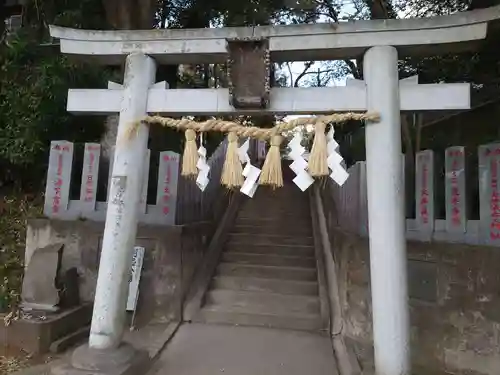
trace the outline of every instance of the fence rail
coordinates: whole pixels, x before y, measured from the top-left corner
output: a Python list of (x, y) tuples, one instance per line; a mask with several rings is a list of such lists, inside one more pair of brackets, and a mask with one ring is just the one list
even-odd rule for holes
[[(460, 146), (449, 147), (445, 150), (443, 172), (439, 174), (435, 153), (431, 150), (425, 150), (417, 153), (415, 165), (415, 217), (406, 219), (406, 238), (421, 241), (437, 241), (496, 246), (500, 246), (500, 142), (480, 146), (478, 150), (478, 161), (475, 166), (468, 162), (464, 147)], [(368, 232), (368, 220), (366, 162), (362, 160), (349, 168), (350, 177), (342, 187), (331, 185), (335, 201), (338, 223), (344, 230), (366, 236)], [(478, 192), (479, 217), (471, 220), (471, 190)], [(469, 165), (472, 172), (477, 168), (477, 177), (473, 173), (466, 173)], [(443, 218), (436, 218), (441, 211), (445, 214)], [(444, 205), (443, 210), (438, 210)]]
[[(142, 192), (139, 204), (140, 208), (139, 223), (152, 224), (172, 225), (205, 220), (221, 189), (220, 178), (227, 146), (227, 138), (218, 147), (207, 161), (211, 168), (210, 173), (210, 182), (203, 192), (199, 189), (194, 181), (180, 177), (180, 169), (181, 155), (171, 151), (159, 152), (158, 170), (151, 171), (151, 153), (148, 149), (145, 164)], [(107, 202), (97, 200), (101, 152), (101, 144), (91, 143), (85, 144), (79, 191), (79, 199), (70, 199), (72, 176), (74, 176), (74, 144), (67, 141), (52, 141), (51, 146), (45, 196), (44, 213), (48, 218), (67, 220), (87, 219), (97, 221), (105, 221)], [(148, 187), (151, 172), (156, 173), (156, 196), (154, 204), (148, 204)], [(110, 165), (108, 180), (108, 187), (112, 168)]]

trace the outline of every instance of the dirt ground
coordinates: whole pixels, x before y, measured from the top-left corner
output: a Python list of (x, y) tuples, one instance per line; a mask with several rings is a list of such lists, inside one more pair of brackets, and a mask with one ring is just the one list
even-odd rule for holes
[(49, 362), (56, 358), (52, 355), (33, 355), (22, 350), (12, 347), (0, 346), (0, 375), (10, 374), (24, 368)]

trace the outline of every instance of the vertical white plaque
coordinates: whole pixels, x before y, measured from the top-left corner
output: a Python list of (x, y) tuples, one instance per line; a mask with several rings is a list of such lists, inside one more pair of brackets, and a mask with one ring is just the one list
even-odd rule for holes
[(426, 233), (432, 233), (434, 229), (435, 214), (434, 193), (434, 154), (432, 150), (424, 150), (416, 154), (416, 221), (419, 231)]
[(44, 210), (44, 214), (49, 217), (55, 217), (67, 210), (69, 201), (69, 191), (70, 187), (74, 148), (73, 143), (66, 141), (52, 141), (51, 145), (45, 195)]
[(129, 284), (129, 290), (128, 294), (126, 310), (129, 311), (134, 311), (136, 308), (139, 292), (139, 287), (142, 268), (145, 250), (144, 247), (135, 246), (134, 249), (131, 268), (131, 272)]
[(85, 146), (82, 175), (80, 195), (80, 202), (82, 211), (94, 211), (96, 202), (97, 193), (99, 164), (101, 149), (100, 144), (94, 143), (86, 143)]
[(147, 205), (147, 201), (148, 185), (149, 179), (150, 161), (151, 151), (148, 149), (146, 152), (145, 162), (144, 166), (143, 183), (140, 199), (140, 203), (139, 212), (144, 214), (146, 213)]
[(161, 215), (165, 218), (165, 223), (171, 224), (175, 223), (177, 200), (177, 190), (179, 171), (180, 155), (172, 151), (160, 152), (160, 158), (158, 176), (158, 183), (156, 203)]
[(480, 146), (479, 151), (480, 207), (480, 225), (481, 235), (485, 243), (493, 245), (500, 245), (500, 185), (499, 181), (500, 175), (500, 143)]
[(466, 197), (465, 155), (465, 148), (461, 146), (456, 146), (445, 149), (445, 198), (446, 220), (446, 231), (452, 233), (465, 233), (467, 228)]

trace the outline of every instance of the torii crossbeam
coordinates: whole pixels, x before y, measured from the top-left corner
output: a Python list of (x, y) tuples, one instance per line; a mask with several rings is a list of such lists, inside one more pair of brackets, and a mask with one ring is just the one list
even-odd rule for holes
[[(365, 111), (367, 107), (366, 100), (367, 96), (366, 89), (362, 80), (360, 84), (334, 87), (310, 88), (275, 88), (271, 89), (270, 107), (266, 110), (241, 110), (230, 106), (228, 89), (174, 89), (158, 88), (156, 84), (148, 90), (147, 112), (167, 115), (234, 115), (264, 113), (280, 115), (289, 114), (327, 114), (333, 112)], [(400, 87), (400, 111), (446, 110), (470, 109), (470, 85), (465, 83), (447, 84), (418, 84), (413, 81), (409, 82), (402, 80)], [(107, 89), (70, 89), (68, 93), (67, 111), (78, 114), (114, 114), (119, 112), (123, 101), (123, 88), (115, 84)]]

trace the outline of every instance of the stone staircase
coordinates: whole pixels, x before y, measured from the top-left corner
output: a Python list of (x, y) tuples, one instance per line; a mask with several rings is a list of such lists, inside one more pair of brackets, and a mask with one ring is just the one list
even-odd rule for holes
[(308, 196), (293, 185), (286, 185), (281, 189), (275, 190), (260, 188), (252, 199), (246, 199), (239, 211), (214, 276), (204, 298), (204, 303), (198, 315), (198, 321), (239, 325), (261, 326), (312, 331), (320, 331), (325, 329), (322, 317), (318, 283), (318, 277)]

